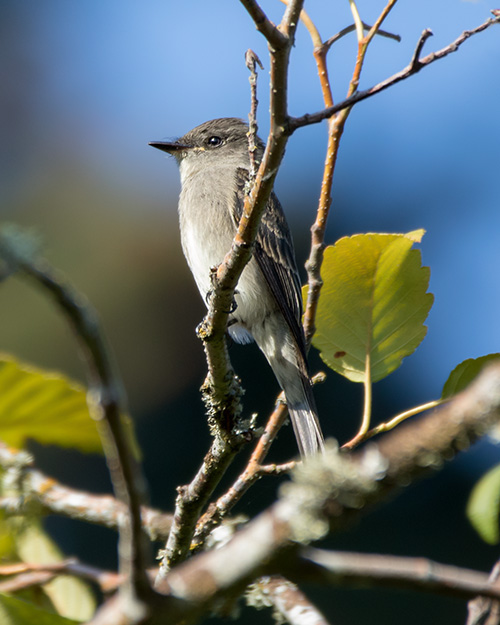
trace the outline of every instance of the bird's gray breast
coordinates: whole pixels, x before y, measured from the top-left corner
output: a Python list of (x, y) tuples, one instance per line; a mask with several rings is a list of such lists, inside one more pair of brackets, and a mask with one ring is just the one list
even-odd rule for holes
[(222, 173), (204, 169), (188, 176), (183, 181), (179, 202), (179, 212), (181, 239), (183, 251), (201, 294), (204, 298), (211, 288), (210, 277), (210, 268), (219, 265), (230, 248), (235, 232), (235, 228), (229, 208), (231, 199), (234, 195), (234, 183), (229, 176)]
[[(181, 166), (182, 187), (179, 203), (179, 213), (182, 248), (199, 290), (204, 300), (211, 289), (210, 269), (219, 265), (230, 250), (237, 226), (234, 220), (233, 204), (237, 199), (236, 173), (234, 167), (198, 171), (194, 172)], [(235, 297), (236, 309), (231, 318), (230, 333), (237, 342), (247, 342), (252, 339), (252, 326), (262, 323), (270, 308), (274, 308), (270, 292), (255, 260), (251, 259), (240, 277)]]

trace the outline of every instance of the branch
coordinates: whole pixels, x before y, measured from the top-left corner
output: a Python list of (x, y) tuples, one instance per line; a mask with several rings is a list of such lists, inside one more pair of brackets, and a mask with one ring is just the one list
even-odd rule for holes
[(122, 415), (126, 414), (124, 391), (103, 333), (96, 312), (85, 299), (51, 269), (47, 262), (39, 257), (29, 237), (15, 228), (7, 227), (0, 234), (0, 250), (3, 260), (11, 270), (19, 270), (33, 280), (49, 294), (70, 324), (80, 342), (87, 366), (90, 385), (89, 398), (89, 410), (97, 422), (115, 493), (127, 505), (127, 523), (120, 528), (120, 571), (126, 576), (133, 595), (147, 594), (150, 588), (146, 573), (147, 547), (141, 524), (140, 504), (145, 492), (145, 481), (135, 453), (130, 434), (123, 425)]
[(373, 25), (369, 30), (367, 34), (362, 41), (362, 45), (366, 48), (375, 35), (379, 32), (380, 27), (387, 17), (390, 12), (394, 7), (397, 1), (398, 0), (388, 0), (387, 4), (382, 11), (376, 21)]
[[(331, 37), (322, 44), (328, 49), (337, 41), (348, 34), (356, 30), (355, 24), (351, 24), (340, 31)], [(401, 39), (401, 36), (381, 29), (378, 29), (375, 34), (380, 36), (394, 40), (400, 43)], [(363, 28), (366, 30), (372, 29), (372, 26), (362, 21)]]
[[(332, 200), (331, 194), (334, 172), (344, 127), (351, 110), (346, 108), (329, 120), (328, 131), (328, 140), (319, 201), (315, 221), (311, 228), (311, 244), (310, 255), (305, 264), (308, 276), (308, 288), (303, 323), (307, 349), (309, 348), (316, 329), (315, 322), (320, 293), (323, 285), (321, 270), (325, 246), (324, 242), (328, 218)], [(377, 34), (388, 34), (379, 30), (383, 21), (395, 4), (395, 0), (389, 0), (374, 25), (369, 26), (362, 22), (354, 2), (350, 2), (355, 24), (323, 43), (318, 30), (305, 13), (303, 18), (314, 45), (314, 54), (325, 107), (330, 108), (334, 106), (333, 96), (326, 59), (329, 49), (336, 40), (351, 30), (356, 30), (358, 35), (358, 50), (352, 78), (349, 84), (347, 95), (352, 96), (357, 90), (364, 61), (370, 41)], [(364, 28), (368, 29), (367, 35), (363, 37)]]
[(277, 433), (285, 421), (288, 414), (286, 405), (279, 400), (267, 423), (265, 429), (258, 442), (244, 470), (230, 487), (215, 503), (210, 506), (205, 514), (199, 519), (193, 541), (193, 549), (197, 550), (203, 546), (204, 542), (211, 531), (225, 519), (233, 508), (249, 489), (254, 484), (265, 474), (262, 470), (262, 464)]
[(241, 1), (255, 21), (257, 27), (267, 37), (270, 44), (270, 68), (271, 78), (270, 101), (270, 132), (263, 157), (251, 189), (246, 197), (238, 229), (230, 250), (213, 275), (214, 286), (206, 317), (200, 325), (198, 333), (203, 342), (208, 364), (208, 375), (203, 388), (205, 401), (208, 411), (218, 423), (228, 423), (230, 432), (234, 419), (241, 410), (240, 402), (241, 392), (239, 381), (232, 370), (225, 340), (228, 316), (231, 308), (237, 283), (244, 268), (251, 258), (252, 248), (265, 207), (274, 185), (274, 181), (283, 157), (288, 136), (287, 89), (287, 69), (297, 23), (293, 21), (295, 15), (301, 11), (303, 1), (295, 0), (288, 6), (278, 31), (267, 18), (258, 4), (249, 0)]
[(16, 576), (0, 583), (0, 592), (9, 593), (18, 592), (29, 587), (42, 585), (59, 575), (69, 575), (95, 583), (104, 594), (117, 589), (123, 580), (123, 576), (114, 572), (106, 571), (87, 565), (83, 565), (73, 558), (61, 562), (44, 564), (28, 563), (18, 563), (11, 565), (0, 565), (0, 576)]
[[(279, 465), (263, 465), (264, 461), (276, 436), (286, 420), (288, 413), (283, 394), (280, 394), (274, 410), (267, 422), (264, 431), (260, 437), (250, 458), (244, 470), (224, 494), (220, 496), (216, 502), (210, 505), (207, 511), (200, 519), (197, 525), (191, 549), (195, 551), (201, 548), (210, 532), (225, 519), (233, 508), (249, 489), (254, 484), (265, 475), (278, 475), (290, 471), (297, 464), (293, 461)], [(320, 371), (312, 379), (313, 384), (324, 382), (326, 375)]]
[(294, 471), (294, 482), (283, 485), (279, 501), (239, 531), (226, 545), (216, 550), (199, 554), (170, 572), (158, 589), (186, 602), (186, 610), (205, 609), (221, 598), (237, 592), (258, 576), (286, 570), (298, 553), (297, 543), (304, 543), (322, 538), (330, 531), (337, 531), (348, 527), (374, 504), (412, 482), (430, 469), (442, 467), (443, 462), (487, 432), (500, 418), (500, 365), (493, 365), (484, 371), (468, 388), (449, 403), (422, 418), (418, 423), (408, 422), (386, 435), (380, 443), (354, 455), (340, 454), (329, 446), (324, 455), (312, 458)]
[(250, 71), (250, 77), (249, 79), (251, 91), (251, 107), (249, 115), (248, 149), (250, 161), (250, 172), (249, 176), (251, 183), (255, 179), (256, 171), (256, 161), (257, 139), (258, 126), (257, 121), (257, 108), (258, 104), (257, 93), (257, 74), (256, 67), (258, 64), (262, 71), (264, 68), (259, 58), (254, 51), (248, 49), (245, 55), (246, 66)]
[[(479, 596), (470, 601), (468, 605), (468, 616), (466, 625), (498, 625), (500, 622), (500, 603), (485, 595), (481, 592)], [(500, 561), (497, 561), (490, 574), (489, 581), (491, 584), (496, 583), (497, 585), (500, 577)]]
[(491, 26), (500, 23), (500, 16), (495, 14), (495, 18), (490, 18), (477, 27), (469, 31), (465, 31), (455, 40), (447, 46), (421, 59), (417, 59), (413, 58), (409, 65), (402, 70), (387, 79), (368, 89), (363, 91), (358, 91), (338, 104), (332, 106), (311, 114), (306, 114), (300, 117), (290, 118), (290, 133), (301, 127), (320, 122), (331, 117), (341, 110), (348, 108), (359, 102), (375, 95), (397, 83), (408, 78), (424, 68), (458, 50), (463, 43), (469, 38), (485, 30)]
[(161, 563), (156, 584), (160, 583), (162, 579), (172, 567), (185, 559), (189, 554), (191, 547), (191, 543), (200, 514), (230, 464), (239, 450), (239, 447), (221, 446), (219, 441), (215, 440), (205, 458), (195, 477), (189, 485), (177, 487), (178, 495), (176, 501), (176, 506), (171, 529)]
[[(0, 466), (7, 471), (12, 467), (22, 471), (22, 479), (16, 481), (22, 489), (18, 496), (0, 497), (0, 509), (10, 514), (28, 513), (34, 506), (38, 512), (55, 513), (75, 520), (79, 520), (118, 530), (127, 515), (127, 509), (124, 503), (109, 495), (98, 495), (85, 492), (63, 485), (54, 479), (32, 468), (32, 457), (24, 451), (15, 450), (0, 442)], [(172, 523), (172, 515), (150, 508), (141, 506), (141, 515), (143, 527), (152, 541), (166, 539)]]
[(487, 574), (473, 570), (443, 564), (423, 558), (402, 557), (373, 554), (330, 551), (308, 548), (302, 552), (296, 571), (291, 575), (293, 579), (315, 583), (354, 586), (366, 585), (408, 589), (469, 598), (478, 594), (491, 598), (500, 599), (500, 584), (490, 580)]
[(297, 24), (293, 17), (302, 9), (303, 0), (293, 0), (288, 6), (278, 31), (267, 18), (258, 4), (248, 0), (241, 1), (254, 20), (258, 29), (269, 39), (271, 60), (271, 95), (270, 99), (271, 127), (264, 154), (251, 189), (246, 197), (239, 225), (230, 250), (212, 276), (214, 286), (207, 313), (198, 330), (199, 337), (203, 340), (208, 366), (208, 374), (203, 387), (204, 399), (215, 436), (212, 447), (192, 484), (179, 490), (172, 528), (156, 582), (160, 587), (163, 579), (172, 565), (184, 559), (189, 552), (197, 518), (232, 459), (249, 436), (249, 432), (234, 432), (241, 426), (234, 421), (241, 411), (241, 389), (230, 362), (225, 337), (229, 312), (231, 308), (237, 283), (244, 268), (249, 261), (261, 218), (274, 184), (275, 177), (284, 154), (287, 138), (286, 129), (288, 125), (287, 104), (287, 72), (289, 56)]
[(424, 66), (456, 50), (468, 37), (481, 31), (500, 20), (498, 15), (471, 31), (466, 31), (454, 42), (442, 50), (428, 56), (423, 59), (419, 58), (425, 42), (432, 33), (426, 29), (420, 38), (410, 64), (402, 71), (372, 88), (361, 92), (357, 90), (364, 58), (369, 43), (374, 36), (381, 33), (379, 29), (383, 21), (396, 2), (390, 0), (366, 36), (359, 41), (358, 54), (353, 75), (349, 87), (348, 96), (344, 101), (334, 105), (330, 81), (326, 61), (326, 56), (330, 47), (337, 38), (332, 38), (325, 43), (321, 42), (318, 31), (310, 21), (306, 23), (315, 46), (314, 53), (321, 85), (325, 109), (318, 113), (289, 120), (292, 132), (300, 127), (326, 119), (330, 120), (328, 131), (328, 142), (320, 195), (318, 208), (315, 221), (311, 228), (311, 246), (309, 258), (306, 262), (306, 268), (308, 275), (308, 289), (303, 321), (306, 340), (306, 345), (310, 345), (316, 329), (315, 322), (320, 293), (323, 285), (321, 270), (325, 246), (325, 233), (331, 205), (331, 192), (335, 166), (341, 139), (346, 121), (353, 105), (416, 73)]
[[(223, 339), (227, 324), (227, 320), (237, 282), (244, 268), (251, 256), (251, 249), (256, 236), (262, 214), (273, 187), (275, 178), (283, 156), (288, 136), (287, 91), (287, 71), (290, 51), (293, 44), (296, 25), (293, 21), (287, 22), (287, 16), (292, 21), (294, 15), (302, 9), (302, 2), (295, 0), (287, 7), (280, 29), (287, 31), (287, 36), (280, 34), (280, 46), (271, 50), (271, 92), (270, 96), (271, 128), (263, 157), (252, 188), (246, 197), (241, 219), (232, 247), (219, 267), (214, 277), (215, 287), (207, 315), (202, 325), (202, 333), (209, 362), (216, 363), (220, 355), (220, 343)], [(209, 385), (215, 388), (227, 386), (227, 368), (213, 366), (210, 375)], [(241, 1), (252, 16), (258, 28), (264, 24), (270, 24), (257, 3), (246, 0)], [(218, 344), (213, 348), (216, 340)]]
[(425, 29), (422, 33), (418, 42), (417, 43), (410, 65), (411, 68), (416, 71), (419, 64), (421, 63), (420, 58), (424, 45), (428, 38), (433, 37), (433, 32), (429, 29)]
[(275, 619), (279, 623), (285, 621), (291, 625), (329, 625), (325, 618), (300, 590), (296, 585), (283, 577), (278, 575), (261, 577), (247, 592), (246, 598), (248, 605), (259, 609), (263, 607), (272, 607)]
[(240, 0), (242, 4), (247, 11), (254, 22), (257, 29), (265, 37), (269, 44), (275, 48), (279, 48), (287, 44), (287, 37), (268, 19), (258, 3), (254, 0)]

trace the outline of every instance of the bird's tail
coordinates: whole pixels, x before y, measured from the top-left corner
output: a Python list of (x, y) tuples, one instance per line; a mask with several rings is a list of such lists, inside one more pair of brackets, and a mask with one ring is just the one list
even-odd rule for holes
[(267, 324), (252, 328), (252, 334), (259, 347), (266, 357), (285, 396), (298, 445), (301, 456), (310, 456), (324, 449), (324, 440), (318, 420), (316, 407), (306, 363), (305, 350), (298, 345), (287, 324), (282, 320), (276, 317), (267, 319)]
[(317, 414), (316, 406), (312, 390), (312, 385), (306, 369), (305, 360), (295, 351), (295, 362), (280, 357), (276, 358), (268, 358), (275, 375), (285, 395), (295, 435), (301, 456), (310, 456), (324, 449), (324, 440)]
[[(310, 456), (324, 449), (324, 439), (321, 431), (311, 388), (308, 393), (304, 393), (304, 400), (300, 402), (293, 402), (287, 399), (288, 407), (294, 431), (301, 456)], [(308, 378), (304, 383), (310, 386), (310, 382)], [(286, 388), (285, 391), (285, 397), (287, 397)]]

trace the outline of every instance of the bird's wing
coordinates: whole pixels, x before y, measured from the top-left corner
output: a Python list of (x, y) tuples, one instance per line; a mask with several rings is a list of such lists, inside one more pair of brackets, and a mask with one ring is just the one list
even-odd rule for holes
[[(276, 195), (272, 193), (269, 199), (261, 221), (255, 243), (253, 255), (293, 335), (305, 363), (305, 341), (301, 322), (302, 314), (302, 300), (300, 279), (296, 264), (293, 242), (281, 205)], [(234, 204), (234, 211), (233, 218), (237, 228), (242, 212), (249, 174), (246, 169), (238, 168), (237, 173), (237, 200)]]

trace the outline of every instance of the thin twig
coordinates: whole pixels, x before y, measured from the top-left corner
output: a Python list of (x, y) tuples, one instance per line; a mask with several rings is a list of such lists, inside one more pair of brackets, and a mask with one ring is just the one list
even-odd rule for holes
[(362, 64), (368, 43), (379, 30), (381, 24), (394, 4), (390, 2), (372, 27), (360, 47), (353, 77), (348, 92), (348, 96), (344, 101), (334, 105), (326, 65), (326, 55), (329, 47), (333, 41), (315, 48), (315, 54), (325, 105), (325, 109), (319, 114), (306, 115), (300, 118), (291, 118), (290, 125), (292, 132), (300, 127), (326, 119), (330, 119), (327, 150), (323, 175), (320, 198), (315, 222), (311, 228), (311, 250), (306, 265), (308, 276), (308, 289), (304, 317), (304, 330), (308, 347), (315, 332), (315, 320), (319, 298), (323, 282), (321, 276), (321, 266), (323, 261), (325, 232), (331, 205), (331, 191), (336, 160), (345, 123), (352, 106), (358, 102), (379, 92), (419, 71), (422, 67), (454, 51), (470, 36), (484, 30), (491, 25), (499, 21), (498, 17), (488, 20), (474, 30), (465, 32), (451, 44), (442, 50), (416, 62), (423, 45), (428, 36), (424, 33), (420, 39), (414, 56), (407, 68), (383, 82), (365, 91), (357, 91)]
[[(346, 27), (334, 35), (324, 42), (323, 43), (318, 29), (311, 18), (303, 8), (299, 17), (310, 34), (313, 44), (315, 48), (324, 46), (327, 50), (337, 41), (346, 35), (356, 30), (356, 25), (352, 24)], [(388, 38), (398, 41), (401, 41), (401, 36), (379, 29), (378, 29), (376, 34)], [(372, 26), (362, 21), (360, 21), (364, 30), (370, 30)], [(289, 0), (280, 0), (283, 4), (287, 5)]]
[[(387, 421), (376, 426), (367, 432), (363, 439), (366, 440), (375, 436), (381, 433), (389, 431), (407, 419), (418, 414), (436, 407), (450, 400), (448, 399), (440, 399), (438, 400), (434, 400), (407, 410), (399, 414)], [(342, 449), (352, 449), (352, 446), (343, 446)]]
[[(356, 30), (355, 24), (351, 24), (340, 31), (331, 37), (326, 40), (323, 45), (328, 49), (337, 41), (342, 38), (346, 35)], [(377, 29), (376, 35), (394, 40), (400, 42), (401, 40), (401, 36), (381, 29)], [(371, 30), (373, 26), (366, 23), (363, 20), (362, 23), (364, 30)]]
[(246, 65), (250, 72), (249, 80), (251, 91), (251, 106), (249, 116), (249, 130), (248, 135), (250, 166), (250, 182), (253, 183), (256, 175), (256, 160), (257, 138), (258, 129), (257, 118), (257, 108), (258, 104), (257, 93), (257, 76), (256, 65), (258, 64), (262, 71), (264, 68), (259, 58), (254, 51), (248, 49), (245, 56)]
[[(500, 621), (500, 601), (483, 596), (479, 593), (481, 595), (468, 602), (468, 617), (465, 625), (499, 625)], [(492, 569), (488, 579), (489, 583), (497, 585), (500, 578), (500, 561), (497, 561)]]
[(356, 33), (357, 34), (358, 44), (361, 44), (363, 39), (364, 35), (363, 23), (361, 19), (356, 5), (354, 0), (349, 0), (351, 12), (353, 16)]
[[(338, 109), (338, 113), (330, 118), (328, 126), (328, 142), (322, 180), (320, 196), (315, 221), (311, 228), (311, 243), (310, 254), (305, 266), (308, 274), (308, 289), (303, 321), (307, 350), (309, 348), (316, 329), (315, 321), (320, 294), (323, 284), (321, 273), (321, 268), (324, 256), (326, 228), (331, 206), (333, 178), (341, 140), (346, 122), (350, 112), (350, 108)], [(390, 0), (373, 26), (369, 27), (369, 33), (363, 37), (363, 30), (367, 25), (361, 21), (355, 2), (349, 1), (355, 22), (354, 28), (358, 35), (358, 52), (347, 94), (348, 98), (356, 93), (365, 56), (373, 33), (377, 33), (384, 18), (388, 13), (394, 2)], [(325, 108), (329, 109), (334, 106), (332, 91), (328, 73), (326, 58), (329, 50), (336, 38), (332, 38), (325, 43), (320, 42), (318, 30), (310, 26), (309, 30), (314, 46), (314, 54), (321, 86)]]
[(100, 590), (105, 593), (116, 590), (123, 581), (123, 576), (115, 572), (107, 571), (79, 563), (76, 559), (68, 559), (60, 562), (43, 564), (31, 563), (18, 563), (11, 565), (0, 565), (0, 576), (15, 576), (0, 583), (0, 592), (16, 592), (34, 586), (45, 584), (57, 575), (69, 575), (92, 582), (99, 586)]
[[(318, 30), (316, 26), (313, 21), (308, 14), (303, 8), (300, 14), (300, 19), (306, 28), (309, 32), (314, 46), (321, 46), (321, 38)], [(288, 5), (289, 0), (280, 0), (283, 4)]]
[[(440, 563), (423, 558), (404, 557), (361, 553), (329, 551), (311, 548), (306, 548), (301, 552), (296, 574), (302, 581), (345, 586), (358, 586), (368, 584), (372, 586), (388, 586), (394, 588), (403, 588), (447, 595), (467, 597), (477, 594), (500, 599), (500, 584), (489, 579), (486, 573)], [(302, 570), (300, 560), (306, 565)]]
[(290, 461), (286, 463), (276, 464), (261, 465), (258, 471), (260, 475), (280, 475), (291, 472), (297, 465), (297, 461)]
[[(319, 297), (323, 284), (321, 276), (321, 266), (323, 261), (325, 232), (331, 204), (331, 194), (335, 165), (344, 128), (350, 109), (344, 109), (341, 114), (331, 118), (328, 129), (328, 141), (319, 201), (315, 221), (311, 228), (311, 250), (306, 265), (308, 276), (308, 290), (303, 322), (307, 348), (309, 348), (316, 328), (315, 321)], [(335, 41), (354, 30), (358, 32), (359, 47), (352, 80), (349, 86), (348, 97), (356, 91), (359, 81), (359, 77), (371, 32), (400, 41), (399, 36), (380, 30), (380, 25), (394, 3), (388, 4), (374, 26), (370, 26), (361, 20), (354, 2), (350, 2), (354, 18), (356, 23), (344, 29), (326, 41), (322, 42), (318, 29), (304, 10), (301, 14), (301, 18), (310, 34), (314, 48), (314, 54), (325, 107), (332, 107), (334, 103), (326, 59), (329, 50)], [(369, 31), (367, 38), (363, 37), (364, 28)], [(289, 0), (280, 0), (286, 4)]]
[(396, 4), (397, 0), (388, 0), (387, 4), (384, 8), (375, 22), (370, 29), (366, 36), (364, 37), (363, 42), (364, 47), (366, 48), (373, 38), (379, 31), (380, 27)]
[(303, 9), (304, 0), (288, 0), (285, 12), (282, 18), (279, 28), (281, 32), (285, 33), (288, 38), (288, 44), (293, 46), (295, 35), (300, 18), (301, 13)]
[(410, 63), (410, 67), (414, 70), (417, 68), (420, 63), (420, 58), (423, 47), (425, 43), (429, 37), (433, 36), (433, 32), (429, 29), (425, 29), (422, 33), (418, 42), (417, 43), (412, 59)]
[(290, 132), (293, 132), (299, 128), (320, 122), (331, 117), (343, 109), (349, 108), (357, 103), (373, 96), (419, 72), (420, 70), (458, 50), (467, 39), (485, 30), (495, 24), (500, 23), (500, 16), (498, 16), (487, 20), (474, 29), (464, 32), (450, 44), (439, 50), (426, 56), (420, 60), (416, 67), (412, 67), (411, 63), (403, 69), (385, 80), (370, 88), (363, 91), (358, 91), (349, 97), (337, 104), (314, 113), (290, 118)]

